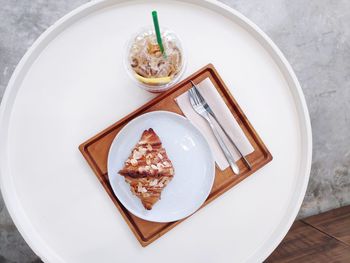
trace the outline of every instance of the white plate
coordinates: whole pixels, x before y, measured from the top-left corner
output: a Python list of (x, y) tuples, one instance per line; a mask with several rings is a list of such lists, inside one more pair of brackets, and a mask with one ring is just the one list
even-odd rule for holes
[[(165, 111), (156, 111), (141, 115), (130, 122), (117, 134), (111, 146), (108, 157), (108, 168), (109, 180), (115, 194), (123, 205), (133, 214), (145, 220), (159, 222), (169, 222), (178, 220), (187, 217), (196, 211), (204, 202), (208, 196), (212, 187), (215, 175), (215, 165), (213, 157), (208, 144), (202, 134), (185, 118), (177, 114)], [(123, 166), (124, 162), (128, 157), (135, 144), (138, 142), (143, 131), (152, 127), (160, 138), (167, 153), (175, 168), (175, 175), (173, 179), (166, 188), (162, 191), (161, 198), (153, 207), (150, 211), (145, 209), (138, 198), (131, 193), (129, 184), (125, 182), (124, 177), (119, 175), (118, 172)]]

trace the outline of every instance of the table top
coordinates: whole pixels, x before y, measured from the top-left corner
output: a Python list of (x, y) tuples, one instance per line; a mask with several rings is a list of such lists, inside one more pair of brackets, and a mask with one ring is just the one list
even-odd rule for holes
[[(153, 3), (114, 1), (103, 1), (90, 3), (77, 9), (63, 18), (41, 36), (23, 58), (11, 79), (1, 106), (0, 155), (1, 187), (7, 207), (18, 229), (32, 248), (46, 262), (115, 262), (116, 258), (123, 262), (141, 260), (145, 262), (161, 262), (166, 256), (168, 263), (186, 259), (196, 262), (224, 262), (230, 259), (236, 261), (261, 261), (278, 245), (294, 219), (305, 193), (311, 162), (311, 131), (306, 105), (298, 82), (289, 65), (275, 45), (254, 25), (241, 15), (225, 6), (211, 1), (161, 1)], [(177, 32), (183, 42), (186, 52), (188, 64), (184, 77), (209, 62), (214, 64), (240, 105), (274, 157), (272, 162), (184, 222), (175, 229), (145, 249), (141, 247), (81, 156), (77, 148), (80, 143), (149, 100), (154, 96), (135, 87), (126, 74), (122, 62), (125, 43), (132, 33), (150, 20), (150, 11), (157, 8), (163, 24)], [(208, 236), (203, 237), (200, 230), (205, 226)], [(125, 25), (131, 16), (133, 23)], [(187, 19), (178, 20), (180, 14)]]

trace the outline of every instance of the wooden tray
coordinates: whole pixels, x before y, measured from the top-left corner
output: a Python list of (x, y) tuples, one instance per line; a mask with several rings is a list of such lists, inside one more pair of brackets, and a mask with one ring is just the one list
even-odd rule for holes
[(108, 194), (143, 247), (146, 246), (167, 232), (185, 219), (168, 223), (159, 223), (146, 221), (137, 217), (132, 214), (122, 205), (114, 194), (108, 180), (107, 167), (107, 159), (110, 146), (117, 133), (130, 121), (136, 117), (147, 112), (160, 110), (164, 110), (182, 114), (174, 99), (184, 92), (191, 88), (190, 79), (197, 83), (208, 77), (215, 86), (241, 127), (255, 150), (246, 157), (252, 165), (252, 170), (247, 169), (241, 159), (237, 163), (241, 171), (240, 177), (235, 176), (229, 167), (224, 172), (217, 168), (213, 187), (209, 196), (202, 206), (203, 207), (272, 160), (272, 156), (248, 120), (222, 80), (213, 65), (209, 64), (193, 74), (178, 84), (168, 91), (158, 96), (90, 139), (79, 146), (81, 152), (91, 167)]

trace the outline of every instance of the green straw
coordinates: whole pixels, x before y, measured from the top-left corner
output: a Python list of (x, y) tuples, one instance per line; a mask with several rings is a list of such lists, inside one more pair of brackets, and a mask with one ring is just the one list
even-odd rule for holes
[(160, 29), (158, 20), (157, 11), (152, 11), (152, 14), (154, 26), (156, 34), (157, 40), (157, 42), (164, 57), (166, 57), (166, 55), (164, 51), (164, 47), (162, 41)]

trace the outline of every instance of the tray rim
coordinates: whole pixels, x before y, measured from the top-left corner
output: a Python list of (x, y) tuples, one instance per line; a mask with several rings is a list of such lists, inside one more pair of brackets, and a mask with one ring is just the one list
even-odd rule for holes
[[(118, 120), (79, 145), (79, 150), (91, 168), (116, 207), (137, 239), (143, 247), (148, 246), (160, 237), (164, 235), (177, 225), (193, 215), (210, 203), (215, 200), (235, 186), (273, 160), (273, 156), (249, 120), (246, 116), (236, 100), (231, 93), (213, 64), (209, 63), (196, 71), (175, 85), (170, 89), (145, 103), (138, 108), (122, 117)], [(88, 148), (96, 142), (117, 128), (122, 125), (122, 129), (131, 121), (143, 115), (154, 111), (148, 111), (148, 108), (155, 105), (185, 86), (189, 84), (189, 81), (197, 78), (209, 71), (210, 77), (214, 78), (215, 82), (219, 82), (222, 88), (219, 89), (225, 94), (226, 99), (231, 100), (232, 104), (238, 107), (235, 111), (241, 116), (241, 120), (245, 123), (245, 127), (250, 130), (250, 134), (255, 138), (255, 143), (258, 148), (263, 149), (263, 155), (266, 157), (257, 165), (253, 165), (254, 171), (252, 170), (246, 172), (243, 177), (239, 177), (237, 180), (229, 182), (219, 189), (214, 194), (210, 193), (205, 201), (197, 211), (185, 218), (171, 222), (162, 222), (166, 224), (158, 233), (153, 235), (147, 239), (143, 236), (135, 222), (129, 217), (133, 213), (123, 206), (115, 194), (110, 184), (100, 178), (105, 175), (101, 170), (89, 151)], [(104, 184), (108, 184), (112, 190), (110, 194)], [(179, 114), (185, 118), (186, 118), (183, 114)], [(215, 177), (217, 176), (215, 171)]]
[[(12, 184), (12, 179), (6, 175), (10, 174), (10, 169), (6, 157), (7, 147), (8, 125), (10, 121), (11, 113), (16, 95), (27, 72), (32, 64), (47, 44), (51, 41), (61, 32), (71, 25), (71, 24), (97, 10), (116, 4), (126, 3), (126, 0), (95, 0), (82, 5), (64, 16), (46, 30), (41, 35), (28, 50), (17, 65), (6, 88), (0, 107), (0, 143), (3, 146), (0, 151), (0, 186), (5, 203), (12, 218), (17, 228), (25, 240), (33, 250), (43, 261), (50, 262), (65, 262), (54, 250), (45, 243), (43, 239), (37, 232), (26, 215), (21, 206)], [(301, 141), (304, 146), (302, 159), (299, 168), (299, 173), (302, 177), (297, 183), (296, 190), (291, 199), (291, 201), (283, 218), (268, 239), (249, 256), (247, 261), (263, 261), (277, 246), (286, 234), (295, 219), (300, 207), (306, 191), (310, 174), (312, 157), (312, 133), (310, 119), (306, 102), (300, 85), (294, 72), (289, 63), (279, 49), (265, 33), (256, 25), (247, 18), (232, 8), (215, 0), (177, 0), (181, 2), (192, 3), (213, 10), (238, 24), (254, 36), (274, 60), (281, 71), (288, 84), (289, 89), (295, 103), (301, 130)]]

